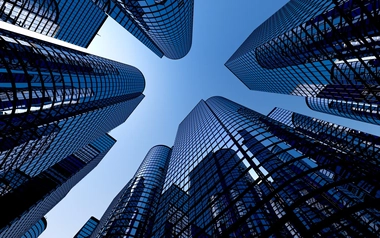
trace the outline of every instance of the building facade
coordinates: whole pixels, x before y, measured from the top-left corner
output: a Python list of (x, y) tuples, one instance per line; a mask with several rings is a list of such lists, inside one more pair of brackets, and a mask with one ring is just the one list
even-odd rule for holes
[(154, 0), (132, 1), (102, 0), (91, 0), (98, 6), (144, 44), (157, 55), (160, 57), (165, 56), (171, 59), (179, 59), (183, 57), (189, 52), (192, 42), (193, 12), (194, 0)]
[(66, 1), (64, 0), (26, 0), (22, 1), (2, 0), (0, 3), (0, 20), (45, 35), (52, 37), (83, 47), (87, 48), (107, 18), (106, 14), (89, 0)]
[[(14, 210), (3, 216), (0, 227), (1, 231), (12, 237), (10, 234), (23, 234), (65, 196), (69, 190), (97, 165), (111, 147), (105, 134), (125, 121), (144, 97), (143, 92), (145, 85), (144, 77), (139, 70), (131, 66), (14, 33), (0, 29), (1, 54), (0, 85), (0, 192), (1, 205), (8, 207), (15, 206)], [(102, 137), (105, 144), (98, 149), (91, 149)], [(56, 178), (57, 174), (68, 168), (72, 169), (64, 173), (63, 178)], [(23, 202), (19, 201), (25, 193), (31, 193), (24, 196), (31, 199)], [(87, 157), (92, 158), (94, 162), (89, 162)], [(17, 201), (24, 205), (17, 205)], [(73, 162), (75, 169), (71, 168)]]
[[(3, 64), (0, 85), (1, 105), (0, 103), (1, 163), (2, 172), (17, 169), (21, 170), (31, 176), (35, 175), (89, 143), (124, 122), (144, 96), (142, 92), (145, 86), (144, 76), (134, 67), (41, 41), (2, 30), (0, 40), (4, 46), (1, 60)], [(61, 148), (67, 148), (56, 151), (57, 142)], [(50, 157), (47, 164), (44, 156)]]
[[(154, 215), (155, 219), (152, 231), (147, 237), (333, 237), (373, 237), (378, 234), (380, 227), (380, 216), (378, 203), (380, 199), (379, 172), (379, 155), (380, 137), (282, 109), (276, 108), (266, 116), (221, 97), (214, 97), (205, 101), (201, 101), (180, 124), (172, 150), (158, 206)], [(132, 217), (118, 225), (127, 227), (136, 220)], [(106, 237), (102, 233), (99, 237)]]
[(98, 219), (94, 217), (90, 217), (90, 218), (85, 224), (78, 232), (74, 237), (75, 238), (87, 238), (91, 236), (99, 223), (99, 221)]
[(99, 226), (95, 231), (92, 237), (151, 237), (154, 222), (155, 214), (162, 189), (171, 152), (170, 147), (159, 145), (150, 149), (142, 163), (134, 176), (116, 197), (100, 220)]
[(111, 148), (117, 142), (110, 135), (106, 134), (83, 147), (34, 177), (29, 176), (21, 171), (17, 170), (15, 172), (23, 177), (23, 182), (13, 186), (11, 191), (0, 197), (0, 201), (1, 209), (8, 212), (3, 213), (0, 219), (0, 237), (21, 237), (27, 231), (59, 202), (60, 202), (77, 183), (96, 167)]
[(193, 10), (194, 0), (155, 0), (133, 1), (101, 0), (80, 0), (76, 1), (54, 0), (32, 0), (24, 1), (0, 0), (0, 20), (15, 25), (83, 47), (87, 48), (107, 18), (107, 15), (111, 17), (145, 45), (159, 57), (165, 56), (171, 59), (179, 59), (185, 56), (189, 51), (192, 44)]
[[(380, 97), (379, 88), (379, 45), (380, 27), (379, 23), (380, 7), (378, 2), (370, 0), (363, 1), (345, 0), (311, 1), (292, 0), (257, 28), (251, 34), (226, 63), (226, 67), (246, 85), (249, 89), (253, 90), (309, 97), (308, 104), (311, 109), (353, 119), (380, 124), (378, 111), (377, 109)], [(367, 111), (370, 107), (370, 113), (360, 113), (361, 110)], [(344, 113), (340, 112), (340, 108), (345, 108)], [(333, 103), (337, 108), (328, 106)]]

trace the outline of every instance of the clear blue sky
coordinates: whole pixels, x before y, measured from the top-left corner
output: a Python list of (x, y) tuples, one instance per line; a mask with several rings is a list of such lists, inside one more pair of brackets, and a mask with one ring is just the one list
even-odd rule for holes
[(98, 166), (85, 178), (47, 215), (48, 227), (41, 237), (46, 238), (62, 238), (73, 237), (91, 215), (100, 219), (103, 213), (113, 198), (134, 174), (142, 160), (150, 148), (158, 144), (173, 145), (178, 125), (199, 101), (217, 95), (223, 96), (259, 112), (266, 114), (276, 106), (344, 125), (375, 134), (380, 134), (380, 129), (376, 126), (331, 116), (311, 111), (306, 106), (303, 98), (299, 97), (273, 94), (251, 91), (242, 84), (224, 65), (227, 60), (243, 42), (253, 30), (287, 2), (286, 0), (268, 0), (264, 1), (244, 0), (235, 1), (205, 0), (195, 0), (193, 39), (192, 49), (185, 58), (175, 61), (164, 58), (160, 59), (147, 48), (111, 19), (108, 19), (89, 48), (88, 52), (135, 66), (143, 72), (146, 80), (145, 98), (126, 122), (110, 133), (118, 142)]

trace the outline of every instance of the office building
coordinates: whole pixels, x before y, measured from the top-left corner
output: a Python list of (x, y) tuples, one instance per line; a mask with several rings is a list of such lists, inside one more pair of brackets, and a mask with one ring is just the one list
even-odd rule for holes
[[(131, 66), (14, 33), (0, 29), (1, 54), (0, 85), (0, 194), (1, 204), (7, 208), (15, 208), (2, 217), (0, 232), (12, 232), (8, 234), (23, 234), (65, 196), (69, 190), (97, 165), (111, 147), (106, 133), (124, 122), (144, 97), (143, 92), (145, 85), (144, 77), (139, 70)], [(101, 138), (104, 145), (97, 148), (94, 144)], [(64, 178), (56, 178), (57, 174), (62, 172)], [(20, 197), (29, 198), (21, 203)], [(23, 193), (32, 193), (24, 196)], [(68, 172), (62, 171), (69, 168)]]
[(90, 217), (90, 218), (85, 224), (78, 232), (74, 237), (75, 238), (87, 238), (91, 236), (99, 223), (99, 221), (98, 219), (94, 217)]
[(3, 213), (0, 219), (0, 237), (20, 237), (27, 231), (59, 202), (64, 198), (73, 187), (93, 169), (95, 168), (111, 148), (116, 141), (109, 135), (105, 134), (57, 163), (34, 177), (29, 176), (21, 171), (17, 170), (14, 172), (23, 177), (23, 182), (12, 188), (12, 191), (0, 197), (0, 205), (3, 211), (8, 211)]
[(107, 18), (106, 14), (89, 0), (78, 0), (74, 1), (56, 0), (46, 0), (38, 1), (34, 0), (22, 1), (1, 0), (0, 3), (0, 20), (41, 34), (59, 39), (75, 45), (87, 48)]
[[(148, 237), (330, 237), (374, 237), (379, 233), (380, 223), (379, 203), (380, 198), (379, 173), (379, 153), (380, 137), (282, 109), (276, 108), (266, 116), (221, 97), (213, 97), (205, 101), (201, 101), (180, 124), (169, 160), (166, 175), (157, 209), (150, 214), (155, 218), (153, 229)], [(113, 217), (121, 219), (119, 213), (127, 209), (133, 212), (129, 219), (117, 224), (127, 229), (122, 234), (129, 232), (130, 223), (139, 228), (137, 210), (141, 208), (129, 202), (127, 206), (118, 207)], [(94, 233), (93, 237), (113, 237), (108, 234)], [(134, 237), (135, 233), (128, 233), (128, 237)], [(119, 192), (118, 199), (120, 205), (122, 200)], [(144, 159), (144, 167), (150, 161)], [(139, 183), (134, 186), (138, 192)], [(133, 193), (129, 192), (127, 196), (131, 197)], [(99, 225), (105, 229), (111, 227)]]
[[(0, 120), (2, 172), (9, 170), (20, 169), (31, 176), (35, 175), (81, 148), (100, 136), (124, 122), (144, 96), (142, 92), (145, 86), (144, 78), (139, 70), (131, 66), (45, 42), (6, 31), (0, 30), (1, 42), (4, 46), (2, 56), (3, 65), (0, 85), (1, 91)], [(47, 163), (43, 156), (50, 157)], [(56, 147), (62, 148), (57, 151)]]
[(40, 236), (45, 229), (46, 231), (47, 226), (47, 222), (45, 217), (44, 217), (41, 219), (26, 232), (21, 238), (36, 238)]
[(160, 0), (128, 1), (106, 0), (80, 0), (76, 1), (50, 0), (37, 1), (33, 0), (27, 1), (18, 1), (2, 0), (0, 3), (0, 20), (15, 25), (83, 47), (87, 48), (105, 21), (108, 15), (116, 21), (123, 27), (144, 44), (159, 57), (165, 56), (171, 59), (178, 59), (183, 57), (189, 52), (192, 42), (193, 12), (194, 0)]
[(150, 149), (139, 168), (133, 177), (116, 197), (100, 220), (99, 227), (95, 230), (94, 235), (95, 237), (98, 233), (100, 237), (150, 237), (154, 223), (155, 214), (162, 189), (171, 152), (170, 147), (159, 145)]
[(380, 116), (378, 108), (380, 96), (379, 89), (379, 54), (380, 26), (379, 22), (380, 6), (378, 2), (369, 0), (362, 1), (346, 0), (313, 1), (291, 0), (284, 6), (256, 29), (251, 34), (225, 64), (227, 68), (245, 84), (251, 90), (293, 95), (307, 97), (308, 106), (314, 110), (380, 125)]
[(194, 0), (158, 0), (128, 1), (106, 0), (91, 0), (98, 6), (144, 44), (157, 55), (160, 57), (165, 56), (171, 59), (179, 59), (185, 56), (190, 50), (192, 42), (193, 14)]

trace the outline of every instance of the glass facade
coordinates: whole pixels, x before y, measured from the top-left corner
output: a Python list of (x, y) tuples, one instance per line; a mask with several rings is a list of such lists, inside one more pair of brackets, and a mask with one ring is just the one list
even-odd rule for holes
[(150, 49), (160, 57), (165, 56), (171, 59), (178, 59), (184, 57), (190, 50), (192, 42), (193, 10), (194, 0), (153, 0), (131, 1), (107, 0), (91, 0), (97, 5)]
[[(151, 214), (155, 218), (153, 229), (149, 228), (138, 237), (338, 237), (374, 237), (380, 232), (380, 213), (378, 205), (380, 200), (379, 171), (379, 159), (380, 137), (282, 109), (276, 108), (266, 116), (221, 97), (214, 97), (205, 101), (201, 101), (180, 124), (170, 158), (158, 206)], [(130, 198), (128, 202), (131, 213), (129, 218), (118, 223), (118, 231), (124, 230), (123, 235), (130, 236), (129, 227), (141, 218), (136, 215), (141, 206), (132, 203)], [(129, 192), (127, 198), (141, 197), (139, 190), (141, 183), (134, 177), (127, 187), (134, 185), (135, 193)], [(112, 221), (121, 220), (120, 212), (125, 210), (115, 207), (112, 211), (108, 209)], [(123, 190), (117, 197), (122, 204)], [(149, 162), (145, 159), (142, 166), (146, 167)]]
[(27, 0), (22, 1), (6, 0), (0, 0), (0, 20), (25, 28), (29, 30), (59, 39), (83, 47), (87, 48), (108, 16), (103, 11), (93, 4), (91, 0), (78, 0), (74, 1), (56, 0)]
[(58, 30), (59, 26), (58, 27), (59, 10), (58, 6), (55, 0), (47, 0), (37, 1), (33, 0), (27, 1), (1, 0), (0, 3), (0, 8), (1, 20), (42, 34), (49, 36), (53, 36)]
[(108, 15), (116, 21), (156, 54), (160, 57), (165, 56), (171, 59), (178, 59), (183, 57), (189, 52), (192, 42), (193, 12), (194, 0), (154, 0), (132, 1), (108, 0), (79, 0), (75, 1), (55, 0), (32, 0), (24, 1), (0, 0), (0, 20), (49, 36), (83, 47), (88, 47), (95, 36), (106, 19)]
[[(14, 187), (12, 191), (0, 197), (0, 206), (2, 211), (8, 211), (2, 214), (0, 221), (0, 237), (21, 237), (27, 231), (68, 194), (71, 189), (94, 168), (95, 168), (116, 142), (111, 136), (105, 134), (89, 144), (81, 148), (41, 173), (34, 177), (28, 177), (25, 182), (17, 187)], [(16, 172), (22, 173), (20, 170)]]
[(349, 101), (345, 101), (337, 100), (322, 98), (306, 98), (306, 102), (309, 108), (316, 111), (327, 113), (352, 119), (370, 123), (375, 124), (380, 124), (380, 109), (378, 104), (372, 104), (360, 103)]
[(40, 220), (27, 231), (21, 238), (35, 238), (39, 237), (46, 228), (47, 226), (47, 222), (44, 216), (41, 220)]
[(111, 204), (109, 209), (103, 216), (100, 221), (100, 228), (98, 234), (94, 233), (93, 237), (151, 237), (152, 228), (154, 224), (154, 218), (165, 177), (167, 167), (171, 152), (170, 147), (160, 145), (152, 148), (148, 153), (134, 176), (123, 189), (121, 193), (117, 196), (117, 200)]
[[(155, 234), (155, 237), (163, 237), (167, 230), (170, 230), (173, 235), (177, 237), (182, 232), (184, 236), (189, 237), (191, 233), (188, 227), (188, 215), (189, 207), (187, 202), (189, 198), (189, 195), (179, 187), (174, 184), (162, 194), (160, 200), (159, 209), (156, 216), (161, 218), (160, 219), (156, 219), (153, 234)], [(172, 202), (175, 201), (175, 203)]]
[(56, 0), (59, 10), (60, 14), (59, 15), (58, 22), (59, 28), (54, 37), (61, 40), (83, 47), (87, 48), (95, 37), (100, 29), (107, 18), (107, 15), (91, 2), (91, 0), (80, 0), (72, 1), (60, 0)]
[[(377, 206), (366, 206), (367, 195), (378, 201), (379, 188), (375, 174), (378, 169), (378, 146), (380, 142), (378, 137), (319, 120), (287, 112), (273, 111), (268, 117), (225, 99), (216, 97), (200, 102), (180, 125), (174, 145), (164, 188), (165, 193), (175, 184), (187, 194), (182, 199), (188, 198), (188, 212), (171, 227), (184, 227), (181, 231), (166, 229), (166, 237), (187, 237), (189, 233), (194, 237), (252, 237), (287, 236), (310, 237), (316, 234), (323, 236), (341, 235), (346, 236), (372, 236), (378, 232), (380, 219)], [(157, 216), (156, 220), (169, 218)], [(172, 200), (169, 204), (177, 204), (176, 200)], [(160, 203), (160, 209), (166, 205)], [(182, 225), (187, 220), (187, 226)], [(163, 237), (160, 233), (157, 237)]]
[[(225, 64), (247, 87), (253, 90), (285, 94), (347, 102), (349, 104), (367, 104), (378, 105), (380, 97), (379, 88), (379, 53), (380, 29), (379, 21), (380, 5), (378, 1), (370, 0), (361, 1), (347, 0), (312, 1), (292, 0), (273, 15), (255, 30)], [(365, 121), (375, 121), (364, 114), (350, 116), (348, 111), (344, 114), (326, 110), (325, 112)]]
[[(249, 176), (241, 176), (247, 168), (239, 159), (234, 150), (230, 149), (221, 149), (214, 153), (210, 152), (189, 174), (189, 179), (190, 187), (188, 191), (190, 197), (195, 197), (189, 200), (188, 205), (191, 208), (190, 217), (196, 217), (190, 226), (190, 233), (192, 237), (197, 237), (201, 236), (210, 237), (210, 235), (219, 236), (225, 235), (225, 231), (246, 214), (248, 208), (253, 205), (253, 198), (252, 194), (241, 194), (254, 180)], [(250, 230), (253, 226), (251, 219), (248, 219), (245, 225), (232, 232), (229, 236), (236, 237), (248, 237), (251, 235)], [(203, 230), (204, 222), (213, 220), (213, 225)], [(204, 213), (196, 214), (196, 211), (201, 211), (204, 210)]]
[(80, 230), (74, 237), (75, 238), (89, 238), (93, 233), (95, 229), (99, 223), (99, 220), (94, 217), (91, 217)]
[[(144, 96), (142, 92), (145, 86), (144, 78), (140, 71), (134, 67), (45, 42), (6, 31), (0, 30), (0, 40), (2, 44), (0, 83), (0, 132), (1, 136), (0, 157), (2, 173), (13, 170), (19, 169), (29, 175), (34, 176), (92, 141), (125, 121)], [(57, 147), (62, 148), (58, 152)]]
[(105, 155), (115, 142), (107, 133), (124, 122), (142, 100), (145, 81), (141, 72), (134, 67), (18, 34), (0, 29), (0, 196), (0, 203), (2, 211), (8, 211), (0, 217), (0, 237), (19, 237), (25, 233), (66, 195), (70, 189), (92, 170)]

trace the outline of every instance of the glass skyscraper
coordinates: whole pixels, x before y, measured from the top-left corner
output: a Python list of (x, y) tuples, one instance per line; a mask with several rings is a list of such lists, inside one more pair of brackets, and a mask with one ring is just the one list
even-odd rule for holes
[(42, 233), (47, 227), (47, 222), (45, 217), (44, 217), (41, 219), (26, 232), (21, 238), (35, 238), (39, 237)]
[[(144, 96), (142, 92), (145, 86), (144, 78), (139, 70), (131, 66), (45, 42), (6, 31), (0, 30), (0, 41), (3, 46), (1, 55), (2, 67), (0, 75), (0, 91), (1, 102), (0, 106), (1, 160), (2, 171), (20, 169), (32, 177), (107, 132), (124, 122)], [(57, 152), (58, 143), (62, 149)]]
[[(3, 212), (0, 218), (0, 237), (20, 237), (27, 231), (68, 194), (71, 189), (94, 168), (95, 168), (111, 148), (116, 141), (110, 135), (106, 134), (86, 145), (44, 171), (33, 177), (26, 174), (19, 170), (13, 172), (23, 178), (18, 184), (12, 184), (12, 190), (0, 197), (0, 205)], [(9, 182), (3, 180), (3, 184)]]
[(22, 235), (68, 193), (71, 188), (96, 166), (115, 142), (107, 133), (125, 121), (144, 97), (145, 80), (141, 72), (134, 67), (71, 49), (3, 30), (0, 30), (0, 158), (0, 203), (6, 213), (1, 215), (0, 236), (9, 237)]
[(257, 28), (251, 34), (225, 64), (249, 89), (253, 90), (301, 96), (307, 97), (307, 104), (311, 109), (349, 118), (376, 124), (380, 124), (380, 113), (378, 108), (380, 96), (379, 85), (379, 54), (380, 26), (379, 22), (380, 10), (380, 5), (378, 1), (372, 0), (357, 1), (353, 0), (329, 0), (325, 1), (299, 0), (291, 0), (283, 7)]
[[(123, 189), (113, 202), (113, 210), (108, 208), (105, 217), (114, 222), (99, 225), (98, 230), (109, 230), (116, 227), (120, 235), (144, 237), (330, 237), (375, 237), (380, 231), (380, 210), (379, 155), (380, 137), (282, 109), (276, 108), (266, 116), (221, 97), (214, 97), (205, 101), (201, 101), (180, 124), (172, 151), (163, 156), (168, 162), (165, 180), (162, 189), (158, 192), (161, 196), (157, 208), (155, 203), (143, 203), (141, 187), (135, 176), (128, 184), (130, 191)], [(153, 230), (143, 222), (137, 211), (151, 208), (150, 204), (154, 207), (149, 214), (154, 220)], [(150, 167), (153, 175), (157, 169), (156, 161), (149, 162), (146, 157), (139, 170)], [(94, 233), (93, 237), (113, 237), (108, 233)], [(139, 198), (139, 203), (132, 204), (134, 195)], [(136, 233), (131, 233), (131, 227), (136, 228)], [(166, 169), (161, 169), (160, 178)]]
[(142, 163), (134, 176), (116, 197), (102, 217), (99, 224), (92, 237), (151, 237), (152, 230), (154, 223), (155, 214), (162, 189), (171, 152), (170, 147), (159, 145), (150, 149)]
[(90, 217), (90, 218), (85, 224), (78, 232), (74, 237), (75, 238), (87, 238), (91, 236), (99, 223), (99, 220), (94, 217)]
[(194, 0), (153, 0), (131, 1), (105, 0), (91, 0), (95, 3), (122, 26), (126, 29), (156, 54), (160, 57), (165, 56), (171, 59), (178, 59), (184, 57), (190, 50), (192, 42), (193, 12)]
[(90, 0), (78, 0), (74, 1), (56, 0), (30, 0), (24, 1), (4, 0), (0, 0), (0, 20), (25, 28), (29, 30), (59, 39), (83, 47), (88, 47), (91, 42), (108, 16)]
[(108, 15), (116, 21), (156, 54), (160, 57), (165, 56), (171, 59), (179, 59), (185, 56), (189, 52), (192, 42), (193, 12), (194, 0), (155, 0), (133, 1), (103, 0), (79, 0), (75, 1), (55, 0), (32, 0), (24, 1), (0, 0), (0, 20), (49, 36), (83, 47), (88, 47), (92, 40), (94, 38), (106, 19)]

